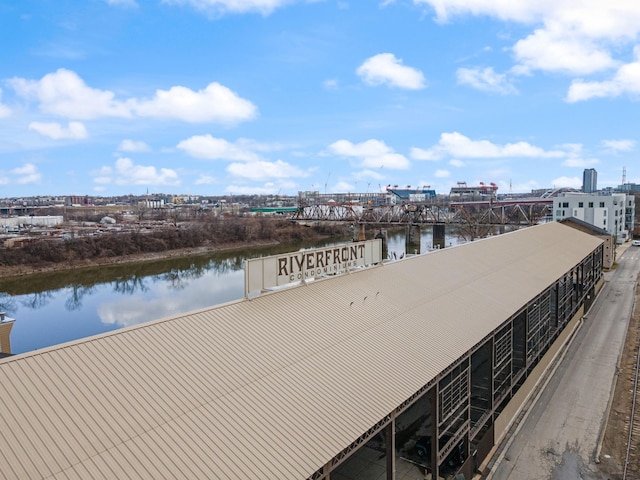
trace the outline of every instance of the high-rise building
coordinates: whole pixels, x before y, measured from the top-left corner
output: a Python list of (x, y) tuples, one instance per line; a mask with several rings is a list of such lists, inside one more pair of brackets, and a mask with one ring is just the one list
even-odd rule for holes
[(585, 193), (592, 193), (597, 192), (597, 171), (592, 168), (590, 169), (585, 169), (583, 173), (583, 184), (582, 191)]

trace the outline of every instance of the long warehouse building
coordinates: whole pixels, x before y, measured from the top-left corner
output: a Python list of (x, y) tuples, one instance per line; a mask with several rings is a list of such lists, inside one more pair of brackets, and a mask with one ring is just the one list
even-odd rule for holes
[(450, 478), (459, 473), (469, 480), (501, 436), (551, 357), (579, 321), (602, 285), (602, 240), (558, 223), (550, 223), (285, 289), (0, 360), (0, 479), (272, 479), (276, 480), (423, 479), (429, 474)]

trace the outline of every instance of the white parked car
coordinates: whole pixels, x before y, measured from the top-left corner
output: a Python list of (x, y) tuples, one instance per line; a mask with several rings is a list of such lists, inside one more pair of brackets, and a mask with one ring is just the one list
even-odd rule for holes
[(640, 240), (633, 240), (632, 242), (632, 246), (640, 246)]

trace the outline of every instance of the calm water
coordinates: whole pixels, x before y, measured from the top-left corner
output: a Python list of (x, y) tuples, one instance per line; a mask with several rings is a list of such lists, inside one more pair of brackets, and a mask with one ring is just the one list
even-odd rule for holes
[[(181, 313), (238, 299), (244, 295), (244, 281), (243, 260), (251, 257), (264, 256), (296, 250), (300, 247), (283, 246), (245, 252), (230, 252), (212, 255), (139, 264), (95, 268), (33, 276), (13, 281), (0, 281), (0, 311), (5, 311), (8, 316), (16, 319), (11, 336), (12, 353), (21, 353)], [(404, 231), (388, 235), (389, 257), (399, 258), (405, 255), (405, 240)], [(421, 249), (424, 254), (432, 244), (431, 229), (424, 229), (421, 235)], [(446, 246), (458, 244), (461, 240), (452, 235), (448, 235)]]

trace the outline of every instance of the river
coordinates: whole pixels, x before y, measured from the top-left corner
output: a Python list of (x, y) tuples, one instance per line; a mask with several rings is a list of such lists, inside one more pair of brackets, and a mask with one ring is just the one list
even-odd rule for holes
[[(221, 253), (192, 257), (106, 267), (89, 268), (33, 275), (12, 280), (0, 280), (0, 310), (16, 320), (11, 335), (11, 348), (14, 355), (142, 323), (239, 299), (244, 295), (244, 259), (298, 250), (300, 246), (281, 246)], [(388, 251), (390, 260), (405, 257), (405, 235), (402, 230), (388, 235)], [(422, 253), (427, 252), (432, 243), (431, 228), (422, 230), (420, 244)], [(448, 233), (446, 244), (450, 246), (460, 243), (462, 239)], [(315, 246), (336, 244), (324, 242)]]

